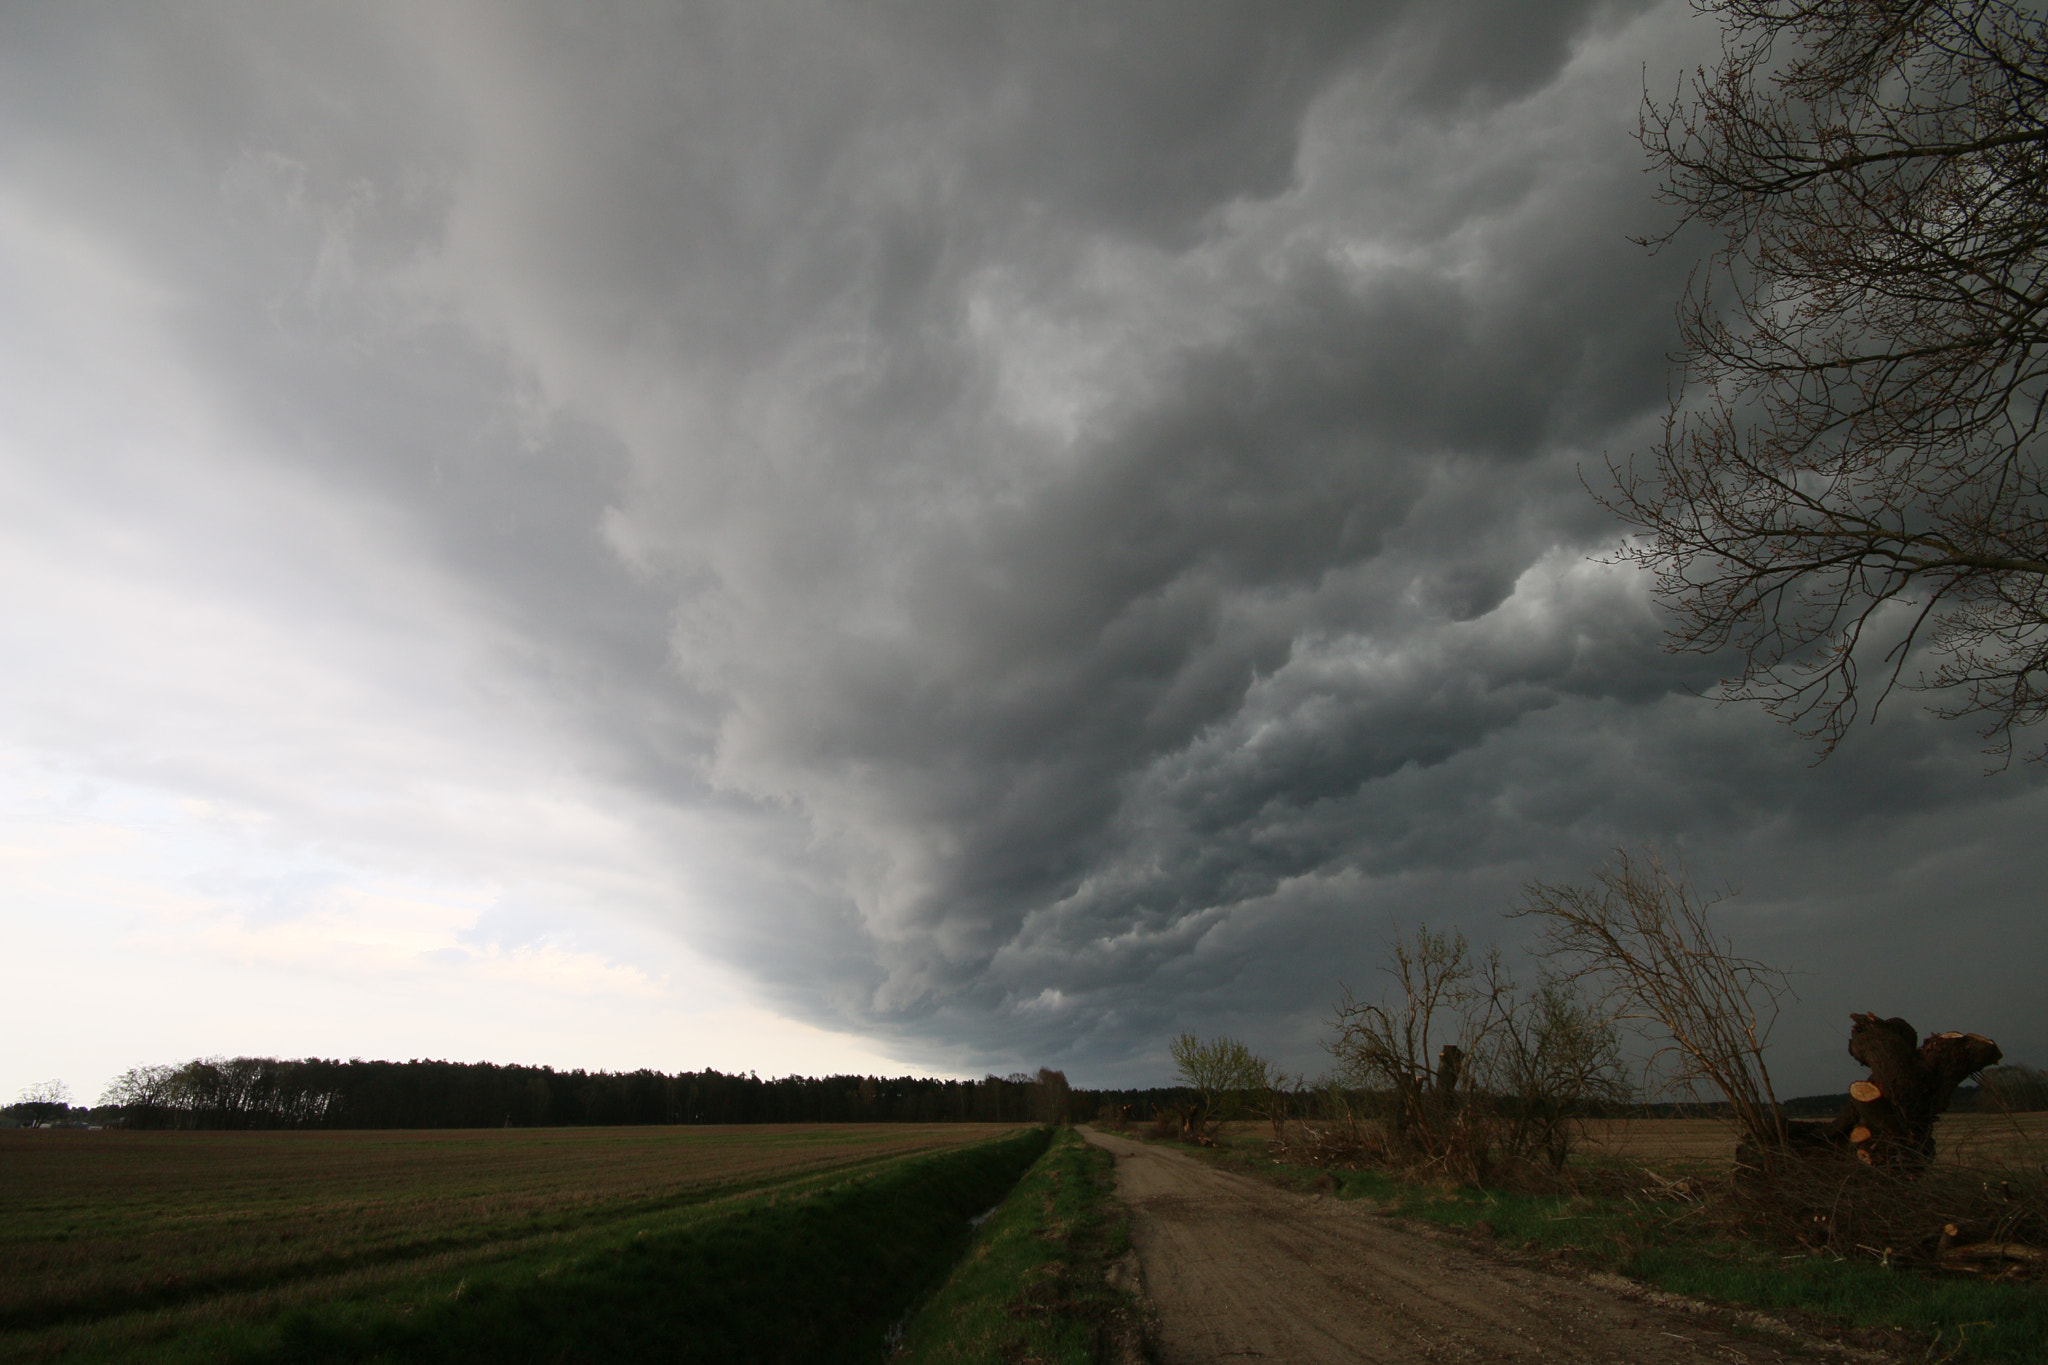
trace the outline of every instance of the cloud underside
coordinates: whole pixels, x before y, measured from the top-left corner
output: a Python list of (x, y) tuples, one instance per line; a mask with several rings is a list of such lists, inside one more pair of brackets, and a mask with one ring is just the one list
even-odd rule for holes
[[(76, 519), (48, 556), (115, 522), (182, 545), (173, 614), (233, 603), (266, 633), (325, 619), (350, 642), (314, 673), (358, 681), (325, 712), (405, 717), (431, 738), (367, 759), (387, 721), (322, 732), (296, 682), (250, 683), (206, 761), (178, 765), (179, 740), (68, 749), (78, 763), (275, 812), (291, 803), (258, 751), (285, 735), (387, 817), (336, 829), (334, 804), (283, 819), (370, 859), (421, 859), (426, 776), (513, 789), (573, 771), (575, 797), (449, 835), (509, 884), (554, 853), (531, 835), (570, 808), (602, 809), (635, 875), (553, 914), (621, 913), (664, 926), (744, 973), (786, 1011), (951, 1067), (1058, 1061), (1108, 1080), (1153, 1071), (1162, 1035), (1227, 1025), (1308, 1064), (1315, 1021), (1341, 978), (1366, 986), (1389, 928), (1433, 917), (1485, 934), (1525, 879), (1573, 875), (1607, 849), (1654, 837), (1765, 890), (1757, 933), (1803, 960), (1839, 931), (1844, 895), (1901, 920), (1929, 850), (2021, 818), (2032, 778), (1979, 779), (1971, 737), (1903, 714), (1825, 770), (1758, 717), (1697, 701), (1725, 661), (1667, 656), (1643, 582), (1597, 560), (1618, 534), (1584, 488), (1657, 431), (1685, 252), (1647, 256), (1626, 239), (1660, 225), (1631, 135), (1644, 69), (1699, 60), (1713, 38), (1682, 10), (1616, 5), (809, 6), (182, 8), (111, 27), (42, 18), (12, 84), (9, 242), (81, 242), (58, 272), (155, 337), (104, 377), (188, 414), (179, 440), (132, 433), (37, 474), (47, 508)], [(1973, 875), (1989, 940), (2021, 886), (1990, 860)]]

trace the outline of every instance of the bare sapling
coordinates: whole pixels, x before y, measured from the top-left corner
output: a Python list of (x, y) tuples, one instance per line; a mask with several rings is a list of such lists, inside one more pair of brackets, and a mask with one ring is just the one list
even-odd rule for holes
[(1668, 870), (1655, 850), (1635, 854), (1620, 850), (1586, 885), (1531, 883), (1512, 915), (1539, 919), (1547, 956), (1564, 966), (1567, 978), (1594, 986), (1610, 1019), (1640, 1025), (1658, 1044), (1653, 1058), (1667, 1086), (1694, 1099), (1710, 1088), (1726, 1101), (1745, 1140), (1766, 1152), (1783, 1149), (1787, 1133), (1765, 1060), (1767, 1041), (1789, 987), (1783, 972), (1740, 954), (1710, 926), (1709, 911), (1719, 898), (1701, 898), (1680, 871)]
[(1289, 1125), (1296, 1116), (1302, 1100), (1306, 1082), (1303, 1076), (1273, 1070), (1268, 1076), (1264, 1090), (1257, 1102), (1257, 1112), (1268, 1122), (1272, 1144), (1283, 1147), (1289, 1139)]

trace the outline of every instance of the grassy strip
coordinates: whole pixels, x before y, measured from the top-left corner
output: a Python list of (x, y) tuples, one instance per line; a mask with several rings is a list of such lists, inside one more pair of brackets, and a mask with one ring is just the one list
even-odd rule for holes
[(994, 1361), (1031, 1361), (1051, 1365), (1081, 1365), (1144, 1358), (1142, 1321), (1132, 1295), (1109, 1284), (1108, 1270), (1129, 1248), (1128, 1222), (1114, 1198), (1113, 1157), (1066, 1129), (984, 1224), (969, 1253), (907, 1327), (900, 1359), (908, 1365), (979, 1365)]
[(745, 1202), (730, 1216), (664, 1234), (644, 1231), (628, 1243), (526, 1276), (487, 1278), (405, 1317), (358, 1320), (335, 1310), (303, 1312), (286, 1321), (277, 1348), (239, 1355), (242, 1362), (399, 1361), (652, 1361), (865, 1362), (879, 1359), (884, 1331), (959, 1252), (972, 1214), (1000, 1197), (1048, 1144), (1044, 1130), (1030, 1130), (977, 1147), (904, 1162), (798, 1200)]
[(1389, 1213), (1451, 1229), (1489, 1231), (1505, 1245), (1570, 1255), (1576, 1262), (1623, 1275), (1667, 1292), (1797, 1317), (1811, 1316), (1833, 1330), (1899, 1330), (1928, 1346), (1932, 1358), (1996, 1362), (2048, 1362), (2048, 1288), (2036, 1283), (1935, 1278), (1866, 1262), (1780, 1254), (1775, 1248), (1736, 1238), (1700, 1214), (1697, 1205), (1671, 1199), (1529, 1194), (1464, 1188), (1448, 1190), (1410, 1184), (1381, 1171), (1325, 1171), (1273, 1162), (1257, 1140), (1234, 1139), (1218, 1155), (1224, 1163), (1296, 1188), (1328, 1190), (1341, 1198), (1366, 1198)]

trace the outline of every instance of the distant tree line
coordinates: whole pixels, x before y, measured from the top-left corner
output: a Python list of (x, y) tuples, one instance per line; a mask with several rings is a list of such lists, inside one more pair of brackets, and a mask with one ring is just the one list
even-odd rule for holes
[(751, 1073), (630, 1071), (618, 1072), (431, 1060), (391, 1061), (217, 1057), (130, 1069), (109, 1086), (93, 1117), (131, 1127), (230, 1129), (323, 1128), (446, 1128), (617, 1125), (891, 1122), (1056, 1122), (1072, 1116), (1073, 1098), (1063, 1074), (1050, 1069), (971, 1081), (910, 1077), (839, 1076), (763, 1078)]
[[(424, 1128), (840, 1122), (1084, 1122), (1111, 1116), (1147, 1123), (1164, 1110), (1185, 1111), (1201, 1094), (1189, 1086), (1089, 1090), (1069, 1088), (1063, 1073), (1050, 1069), (974, 1081), (856, 1076), (762, 1078), (752, 1073), (565, 1070), (485, 1063), (215, 1057), (132, 1069), (117, 1079), (90, 1110), (41, 1087), (0, 1113), (25, 1122), (87, 1121), (142, 1128), (243, 1129), (314, 1128)], [(1985, 1090), (2000, 1109), (2048, 1108), (2048, 1077), (2031, 1067), (2005, 1067), (1986, 1074)], [(1286, 1109), (1295, 1118), (1318, 1119), (1368, 1106), (1376, 1097), (1365, 1090), (1325, 1086), (1288, 1091)], [(1725, 1105), (1639, 1103), (1590, 1106), (1609, 1117), (1717, 1113)], [(1833, 1110), (1841, 1096), (1787, 1102), (1787, 1112)], [(1971, 1108), (1976, 1093), (1965, 1089), (1954, 1107)]]

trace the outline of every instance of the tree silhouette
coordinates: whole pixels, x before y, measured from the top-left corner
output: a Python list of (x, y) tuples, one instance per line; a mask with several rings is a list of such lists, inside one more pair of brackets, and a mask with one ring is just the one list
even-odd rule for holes
[(1942, 690), (1941, 715), (1976, 715), (1993, 750), (2010, 757), (2014, 730), (2048, 718), (2048, 500), (2042, 427), (2048, 384), (2048, 38), (2038, 9), (1999, 0), (1695, 0), (1724, 23), (1722, 59), (1663, 104), (1646, 95), (1640, 135), (1680, 219), (1660, 245), (1691, 224), (1719, 232), (1721, 247), (1696, 270), (1680, 312), (1685, 371), (1661, 440), (1648, 460), (1623, 463), (1604, 502), (1638, 530), (1617, 556), (1653, 569), (1659, 598), (1673, 611), (1672, 649), (1712, 653), (1731, 648), (1740, 661), (1723, 694), (1758, 700), (1832, 751), (1860, 710), (1900, 685)]

